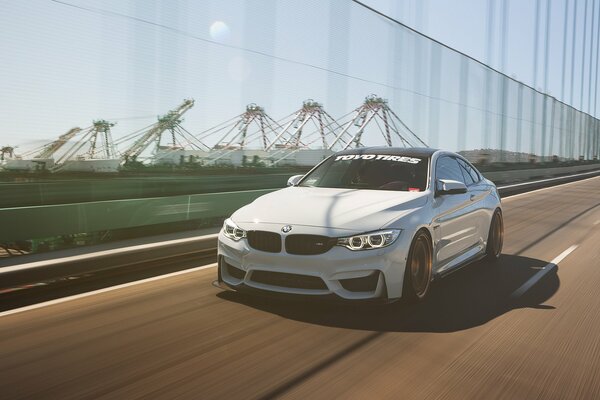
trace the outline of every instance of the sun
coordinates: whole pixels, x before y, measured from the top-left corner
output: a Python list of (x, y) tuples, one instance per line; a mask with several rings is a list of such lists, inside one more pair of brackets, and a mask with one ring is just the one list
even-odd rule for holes
[(212, 39), (217, 40), (223, 40), (227, 39), (230, 33), (230, 29), (229, 27), (225, 22), (221, 21), (216, 21), (211, 24), (211, 25), (209, 29), (209, 32)]

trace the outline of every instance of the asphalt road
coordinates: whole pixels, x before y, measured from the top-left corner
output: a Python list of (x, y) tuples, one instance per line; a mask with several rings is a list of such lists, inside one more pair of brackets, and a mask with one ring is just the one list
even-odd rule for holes
[(430, 300), (420, 305), (366, 306), (344, 306), (254, 298), (214, 287), (215, 268), (207, 267), (13, 314), (0, 314), (0, 398), (86, 399), (91, 398), (133, 399), (288, 398), (319, 398), (518, 399), (539, 398), (600, 399), (600, 182), (600, 178), (595, 178), (508, 198), (504, 201), (506, 232), (504, 254), (498, 265), (476, 263), (436, 283)]

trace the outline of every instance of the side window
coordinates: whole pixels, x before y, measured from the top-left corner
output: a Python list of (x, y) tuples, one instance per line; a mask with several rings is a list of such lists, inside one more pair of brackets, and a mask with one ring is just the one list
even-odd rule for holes
[(483, 176), (481, 174), (473, 165), (469, 164), (473, 173), (475, 174), (476, 178), (476, 182), (480, 182), (483, 178)]
[(471, 167), (461, 159), (457, 159), (458, 162), (461, 167), (462, 172), (467, 186), (471, 185), (478, 181)]
[(442, 157), (437, 160), (436, 169), (436, 179), (446, 179), (453, 180), (465, 183), (465, 180), (461, 171), (461, 168), (458, 163), (457, 160), (451, 157)]
[(465, 160), (460, 160), (465, 167), (467, 171), (471, 176), (473, 178), (474, 182), (478, 182), (482, 179), (480, 175), (476, 169), (469, 163), (464, 161)]

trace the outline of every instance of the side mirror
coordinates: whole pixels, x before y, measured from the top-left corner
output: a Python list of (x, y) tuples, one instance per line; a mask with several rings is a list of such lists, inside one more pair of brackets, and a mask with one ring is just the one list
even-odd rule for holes
[(466, 185), (462, 182), (457, 181), (453, 180), (441, 179), (436, 180), (436, 192), (438, 195), (453, 194), (459, 194), (466, 193), (467, 189)]
[(295, 175), (291, 177), (290, 177), (287, 182), (287, 186), (296, 186), (303, 177), (305, 175)]

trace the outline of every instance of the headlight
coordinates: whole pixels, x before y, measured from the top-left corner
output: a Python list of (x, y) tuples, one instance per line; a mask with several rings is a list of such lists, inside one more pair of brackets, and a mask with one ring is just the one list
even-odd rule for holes
[(235, 241), (238, 241), (246, 237), (246, 231), (240, 228), (229, 218), (224, 221), (223, 228), (223, 232), (225, 236)]
[(359, 235), (348, 237), (338, 239), (337, 245), (342, 246), (354, 251), (361, 250), (366, 250), (382, 248), (391, 245), (398, 237), (401, 231), (402, 230), (389, 229), (391, 230), (386, 230)]

